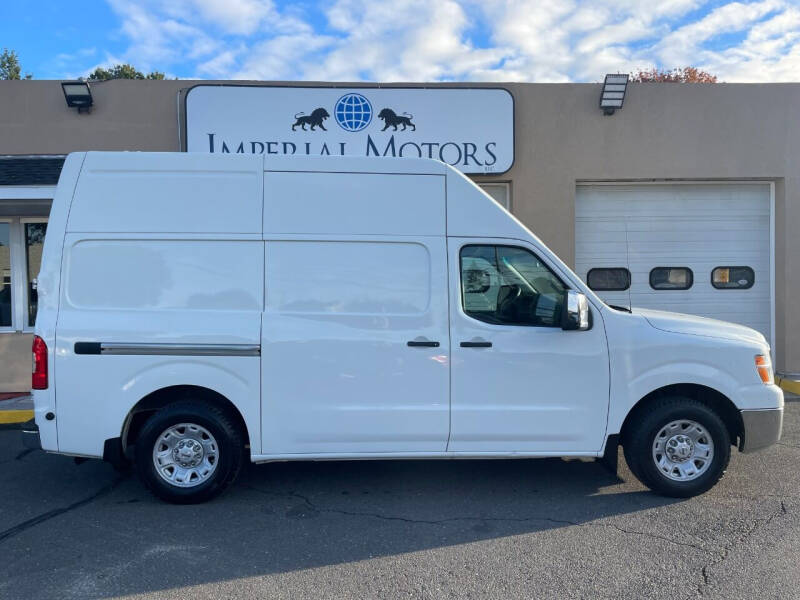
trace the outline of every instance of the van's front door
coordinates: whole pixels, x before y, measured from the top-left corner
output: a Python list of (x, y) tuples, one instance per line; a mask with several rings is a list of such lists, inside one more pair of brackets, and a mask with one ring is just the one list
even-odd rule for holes
[(262, 441), (264, 454), (331, 454), (444, 452), (449, 430), (449, 354), (447, 264), (445, 237), (377, 237), (369, 240), (361, 237), (337, 240), (266, 240), (266, 300), (262, 334)]
[(605, 431), (609, 394), (609, 377), (607, 344), (601, 319), (595, 310), (593, 327), (587, 331), (563, 331), (560, 326), (560, 316), (567, 287), (551, 268), (536, 255), (534, 248), (524, 243), (498, 240), (448, 238), (451, 304), (452, 371), (451, 388), (452, 413), (449, 452), (535, 452), (559, 454), (596, 452), (600, 449)]

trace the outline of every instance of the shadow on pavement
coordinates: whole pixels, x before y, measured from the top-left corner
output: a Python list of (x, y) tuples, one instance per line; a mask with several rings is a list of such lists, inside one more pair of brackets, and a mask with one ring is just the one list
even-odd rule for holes
[[(24, 452), (15, 432), (0, 430), (0, 553), (5, 557), (0, 565), (0, 597), (52, 596), (97, 598), (117, 594), (130, 594), (331, 565), (590, 523), (608, 517), (666, 505), (675, 502), (643, 491), (622, 490), (620, 482), (595, 462), (551, 460), (390, 461), (279, 463), (247, 467), (232, 490), (211, 503), (194, 506), (172, 506), (154, 499), (131, 474), (121, 475), (102, 462), (91, 461), (78, 465), (66, 457)], [(35, 549), (35, 558), (21, 549)], [(31, 560), (38, 566), (31, 577)]]

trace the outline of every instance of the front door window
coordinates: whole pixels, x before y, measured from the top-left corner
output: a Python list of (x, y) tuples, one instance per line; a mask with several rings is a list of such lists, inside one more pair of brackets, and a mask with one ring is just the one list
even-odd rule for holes
[(463, 307), (466, 314), (474, 318), (491, 324), (545, 327), (560, 327), (562, 311), (567, 289), (561, 280), (534, 254), (524, 248), (496, 245), (468, 245), (461, 250), (461, 272)]

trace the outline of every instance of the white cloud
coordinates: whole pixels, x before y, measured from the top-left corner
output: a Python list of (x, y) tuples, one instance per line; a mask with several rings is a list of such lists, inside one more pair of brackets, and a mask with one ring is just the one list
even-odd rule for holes
[(469, 79), (476, 70), (489, 68), (503, 57), (502, 49), (478, 49), (466, 39), (464, 33), (471, 24), (463, 7), (453, 0), (440, 0), (436, 2), (421, 0), (396, 0), (392, 2), (363, 0), (341, 0), (331, 6), (327, 13), (330, 26), (340, 34), (322, 62), (310, 68), (305, 75), (312, 79), (355, 80), (364, 78), (381, 81), (388, 81)]
[(739, 32), (746, 29), (771, 12), (777, 9), (780, 5), (777, 0), (765, 0), (767, 1), (748, 4), (733, 2), (715, 9), (703, 18), (693, 23), (680, 27), (663, 38), (655, 50), (660, 59), (670, 64), (681, 65), (689, 64), (696, 59), (698, 54), (703, 52), (702, 44), (724, 34)]
[(753, 26), (749, 31), (745, 39), (740, 45), (718, 52), (708, 52), (704, 55), (705, 68), (719, 74), (722, 79), (728, 81), (798, 81), (800, 77), (800, 10), (796, 7), (789, 8)]
[(718, 74), (723, 81), (800, 79), (800, 13), (795, 0), (744, 0), (710, 4), (708, 0), (412, 0), (319, 0), (285, 6), (270, 0), (107, 0), (121, 21), (119, 30), (129, 44), (122, 55), (106, 58), (131, 62), (143, 71), (153, 69), (179, 71), (183, 77), (313, 80), (433, 81), (440, 80), (599, 81), (606, 72), (629, 71), (637, 68), (697, 66)]

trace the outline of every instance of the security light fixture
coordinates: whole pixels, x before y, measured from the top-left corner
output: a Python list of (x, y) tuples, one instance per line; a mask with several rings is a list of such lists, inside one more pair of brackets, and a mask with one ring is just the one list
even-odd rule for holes
[(68, 107), (72, 107), (77, 108), (79, 113), (88, 112), (90, 108), (93, 104), (93, 100), (90, 88), (88, 83), (84, 81), (77, 81), (73, 82), (62, 82), (61, 85)]
[(607, 74), (605, 77), (599, 105), (603, 110), (603, 115), (610, 115), (614, 114), (615, 110), (622, 108), (629, 76), (626, 74)]

